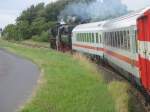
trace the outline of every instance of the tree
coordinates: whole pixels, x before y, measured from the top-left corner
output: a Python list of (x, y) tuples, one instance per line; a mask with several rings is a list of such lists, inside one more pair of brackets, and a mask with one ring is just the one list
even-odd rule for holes
[(45, 18), (41, 17), (34, 19), (33, 23), (32, 21), (31, 27), (32, 35), (38, 35), (42, 33), (40, 32), (47, 30), (48, 28), (47, 29), (47, 24)]
[(16, 25), (10, 24), (2, 31), (4, 32), (2, 32), (4, 39), (11, 40), (18, 40), (17, 37), (17, 32), (16, 28), (17, 30)]
[(16, 26), (17, 26), (17, 32), (18, 36), (21, 40), (28, 39), (32, 36), (32, 33), (30, 29), (29, 22), (27, 21), (19, 21)]

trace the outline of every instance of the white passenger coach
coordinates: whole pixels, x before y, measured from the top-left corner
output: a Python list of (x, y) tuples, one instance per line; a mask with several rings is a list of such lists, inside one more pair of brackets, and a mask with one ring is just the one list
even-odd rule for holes
[[(73, 30), (72, 35), (72, 46), (73, 50), (84, 53), (90, 55), (98, 56), (103, 60), (120, 72), (126, 77), (134, 83), (135, 83), (141, 86), (147, 91), (149, 91), (148, 94), (150, 94), (150, 62), (149, 58), (147, 58), (150, 53), (150, 49), (147, 44), (141, 44), (144, 43), (150, 43), (150, 25), (150, 12), (150, 7), (137, 11), (115, 19), (99, 22), (94, 23), (82, 24), (78, 26)], [(142, 64), (142, 63), (146, 63), (147, 64)]]

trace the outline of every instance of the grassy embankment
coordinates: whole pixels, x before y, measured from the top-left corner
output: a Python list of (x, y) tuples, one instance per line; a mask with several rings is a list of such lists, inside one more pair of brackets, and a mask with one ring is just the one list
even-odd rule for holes
[(101, 76), (97, 71), (95, 65), (91, 63), (85, 58), (79, 55), (72, 56), (68, 54), (64, 54), (47, 49), (43, 48), (32, 48), (17, 44), (15, 44), (0, 40), (0, 47), (3, 47), (15, 53), (30, 59), (34, 62), (39, 65), (39, 66), (43, 72), (40, 79), (38, 87), (30, 102), (25, 105), (25, 107), (20, 111), (25, 112), (129, 112), (129, 97), (127, 93), (128, 85), (118, 82), (113, 82), (109, 84), (106, 84)]

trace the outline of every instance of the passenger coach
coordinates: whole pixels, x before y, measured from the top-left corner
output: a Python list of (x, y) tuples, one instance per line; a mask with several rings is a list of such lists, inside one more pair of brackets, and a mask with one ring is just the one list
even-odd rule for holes
[(114, 68), (119, 71), (133, 83), (139, 85), (142, 89), (142, 90), (146, 91), (148, 97), (150, 94), (150, 7), (143, 9), (126, 15), (118, 18), (106, 21), (93, 23), (85, 24), (80, 25), (75, 28), (72, 33), (72, 46), (73, 50), (74, 50), (85, 53), (91, 55), (93, 55), (101, 57), (104, 61), (108, 62)]
[(98, 56), (103, 57), (103, 26), (105, 22), (105, 21), (101, 22), (94, 22), (96, 23), (83, 24), (76, 27), (73, 31), (72, 42), (72, 46), (74, 50), (88, 54), (94, 55)]

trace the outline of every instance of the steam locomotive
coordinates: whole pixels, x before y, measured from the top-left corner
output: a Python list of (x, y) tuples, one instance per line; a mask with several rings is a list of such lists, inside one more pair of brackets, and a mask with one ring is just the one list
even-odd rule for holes
[(98, 22), (85, 24), (82, 24), (75, 27), (72, 32), (72, 49), (78, 52), (84, 53), (93, 56), (97, 57), (102, 60), (106, 62), (122, 74), (134, 84), (139, 86), (140, 88), (143, 92), (146, 97), (147, 101), (150, 101), (150, 47), (150, 7), (148, 7), (141, 10), (139, 10), (117, 18), (105, 21)]

